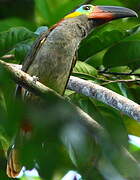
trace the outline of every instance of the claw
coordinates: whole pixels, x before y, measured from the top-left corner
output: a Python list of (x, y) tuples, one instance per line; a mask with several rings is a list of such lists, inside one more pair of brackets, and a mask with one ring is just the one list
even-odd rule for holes
[(31, 77), (33, 78), (33, 82), (35, 83), (40, 79), (36, 76)]

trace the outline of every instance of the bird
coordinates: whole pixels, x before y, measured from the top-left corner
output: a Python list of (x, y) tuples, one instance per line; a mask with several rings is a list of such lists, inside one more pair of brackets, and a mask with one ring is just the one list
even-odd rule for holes
[[(137, 13), (130, 9), (122, 7), (114, 6), (101, 6), (89, 4), (86, 4), (79, 7), (68, 14), (56, 24), (54, 25), (47, 31), (41, 34), (34, 43), (25, 60), (22, 66), (22, 70), (32, 76), (37, 77), (39, 81), (48, 87), (52, 89), (61, 95), (63, 95), (65, 91), (72, 70), (75, 65), (77, 57), (77, 52), (79, 45), (83, 39), (87, 37), (90, 33), (93, 30), (97, 27), (110, 21), (121, 18), (130, 17), (137, 17)], [(15, 178), (20, 172), (22, 168), (18, 158), (20, 153), (17, 146), (15, 141), (13, 145), (9, 149), (7, 157), (7, 175), (12, 178)], [(21, 96), (24, 101), (29, 102), (38, 103), (40, 97), (36, 97), (33, 93), (27, 91), (20, 86), (17, 86), (17, 94)], [(17, 136), (24, 135), (32, 130), (27, 121), (21, 127), (20, 131), (24, 132), (17, 135)]]

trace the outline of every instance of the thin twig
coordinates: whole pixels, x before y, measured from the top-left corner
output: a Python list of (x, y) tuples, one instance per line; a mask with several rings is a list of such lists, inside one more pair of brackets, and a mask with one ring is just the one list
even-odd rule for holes
[(135, 82), (140, 81), (140, 78), (135, 78), (137, 79), (129, 79), (125, 80), (127, 79), (123, 80), (125, 79), (117, 80), (112, 81), (114, 80), (102, 80), (107, 82), (101, 83), (101, 85), (106, 85), (112, 83), (120, 83), (118, 82), (122, 83)]
[(115, 72), (108, 72), (104, 71), (100, 71), (97, 73), (104, 74), (109, 74), (114, 75), (118, 75), (131, 76), (131, 75), (140, 76), (140, 73), (135, 73), (129, 72), (129, 73)]
[(5, 55), (0, 58), (3, 60), (10, 60), (15, 58), (16, 57), (12, 54), (8, 54), (10, 55)]

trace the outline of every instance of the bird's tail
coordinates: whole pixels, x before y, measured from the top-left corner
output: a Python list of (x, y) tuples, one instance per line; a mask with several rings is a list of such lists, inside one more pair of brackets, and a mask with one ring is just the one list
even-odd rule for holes
[(9, 153), (8, 155), (7, 164), (7, 173), (8, 177), (13, 178), (14, 178), (19, 175), (20, 171), (21, 171), (22, 167), (19, 160), (19, 153), (18, 149), (14, 148), (12, 148)]
[(23, 142), (25, 142), (29, 140), (30, 140), (32, 132), (32, 126), (30, 122), (29, 123), (27, 119), (25, 120), (24, 118), (24, 121), (22, 123), (21, 128), (17, 134), (14, 138), (12, 144), (9, 148), (7, 152), (7, 171), (6, 169), (8, 177), (14, 178), (19, 175), (20, 172), (22, 168), (22, 166), (20, 162), (21, 162), (21, 157), (20, 159), (21, 153), (21, 147), (23, 146)]

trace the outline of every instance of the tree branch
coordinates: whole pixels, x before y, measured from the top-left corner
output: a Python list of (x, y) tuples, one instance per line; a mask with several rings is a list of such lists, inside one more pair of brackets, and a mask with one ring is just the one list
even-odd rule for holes
[[(11, 79), (15, 81), (15, 82), (33, 93), (34, 93), (39, 96), (44, 98), (44, 97), (46, 98), (50, 96), (60, 100), (66, 102), (64, 98), (58, 94), (58, 93), (44, 85), (38, 81), (35, 81), (33, 76), (32, 78), (29, 74), (28, 74), (20, 70), (21, 66), (19, 65), (12, 64), (4, 62), (5, 61), (0, 60), (0, 66), (2, 66), (10, 75)], [(76, 107), (77, 111), (83, 114), (82, 116), (86, 119), (89, 119), (86, 121), (90, 122), (87, 124), (95, 124), (93, 125), (98, 126), (98, 123), (95, 121), (89, 116), (80, 109), (81, 108)], [(71, 106), (75, 108), (71, 103), (67, 103)]]
[(140, 105), (132, 101), (127, 98), (120, 95), (106, 88), (99, 85), (82, 79), (75, 77), (71, 76), (68, 85), (68, 89), (75, 91), (78, 93), (80, 93), (86, 95), (86, 96), (94, 98), (112, 107), (135, 119), (140, 121)]
[[(126, 114), (130, 117), (134, 118), (136, 120), (140, 121), (140, 105), (139, 105), (131, 100), (116, 93), (106, 88), (94, 83), (72, 76), (71, 76), (69, 80), (67, 88), (74, 91), (96, 99)], [(34, 79), (34, 78), (28, 75), (28, 76), (28, 78), (23, 78), (24, 76), (26, 77), (27, 75), (27, 74), (22, 71), (18, 70), (19, 69), (21, 68), (21, 65), (11, 64), (5, 63), (2, 61), (0, 61), (0, 64), (3, 64), (7, 70), (8, 67), (9, 68), (11, 68), (13, 72), (13, 77), (16, 82), (17, 83), (26, 88), (30, 91), (36, 94), (36, 90), (38, 90), (38, 92), (44, 93), (49, 91), (54, 93), (57, 94), (54, 91), (48, 88), (39, 82), (37, 81), (35, 84)]]
[[(108, 156), (108, 151), (113, 151), (114, 156), (108, 158), (112, 161), (111, 162), (115, 163), (117, 169), (120, 170), (118, 165), (114, 161), (114, 157), (116, 161), (119, 158), (122, 163), (122, 166), (121, 173), (125, 174), (126, 172), (125, 173), (126, 162), (130, 166), (132, 170), (131, 174), (133, 173), (139, 172), (138, 162), (131, 155), (125, 148), (121, 146), (119, 149), (112, 141), (112, 140), (105, 129), (101, 126), (87, 114), (79, 108), (64, 100), (64, 98), (51, 89), (45, 86), (38, 81), (34, 81), (34, 78), (19, 69), (22, 66), (18, 66), (6, 63), (1, 60), (0, 61), (0, 66), (1, 66), (6, 69), (12, 79), (13, 80), (28, 90), (43, 98), (48, 100), (50, 97), (55, 98), (55, 102), (59, 101), (59, 102), (63, 103), (63, 107), (67, 106), (70, 112), (65, 118), (66, 121), (61, 123), (75, 122), (79, 123), (85, 127), (91, 135), (95, 141), (95, 138), (98, 143), (99, 143), (105, 155)], [(94, 84), (76, 77), (71, 77), (67, 87), (70, 89), (75, 90), (80, 93), (82, 93), (88, 96), (95, 97), (99, 100), (107, 99), (111, 98), (115, 94), (117, 98), (118, 97), (124, 98), (124, 97), (121, 96), (111, 91), (96, 84)], [(128, 106), (133, 105), (131, 104), (135, 105), (134, 109), (131, 109), (136, 111), (135, 107), (139, 106), (138, 105), (125, 98), (128, 104), (127, 103)], [(63, 118), (58, 118), (59, 121), (64, 121)], [(140, 113), (139, 111), (138, 116), (134, 116), (137, 120), (138, 118)], [(134, 172), (133, 171), (134, 168)]]

